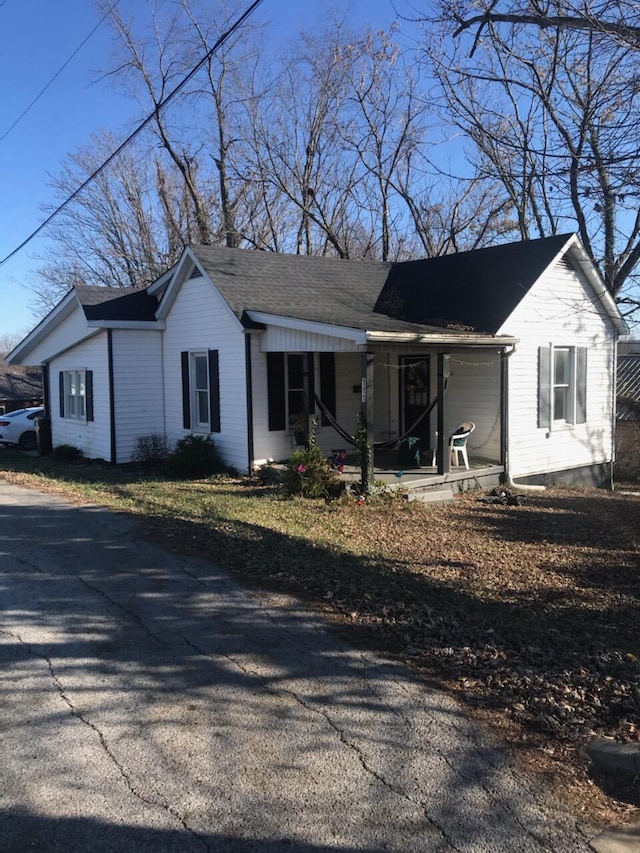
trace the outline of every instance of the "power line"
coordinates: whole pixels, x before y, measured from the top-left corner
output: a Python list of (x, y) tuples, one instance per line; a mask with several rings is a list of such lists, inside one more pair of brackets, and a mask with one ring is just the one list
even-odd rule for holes
[[(9, 127), (0, 137), (0, 141), (3, 141), (31, 109), (75, 57), (82, 48), (115, 8), (118, 4), (119, 0), (115, 0), (113, 4), (105, 13), (100, 20), (71, 54), (58, 70), (54, 74), (28, 105)], [(4, 5), (5, 0), (0, 5)]]
[(155, 117), (195, 75), (213, 55), (244, 22), (262, 2), (262, 0), (255, 0), (246, 10), (218, 39), (213, 46), (196, 65), (156, 107), (137, 127), (77, 189), (61, 204), (24, 240), (13, 250), (0, 261), (0, 267), (26, 246), (94, 180)]

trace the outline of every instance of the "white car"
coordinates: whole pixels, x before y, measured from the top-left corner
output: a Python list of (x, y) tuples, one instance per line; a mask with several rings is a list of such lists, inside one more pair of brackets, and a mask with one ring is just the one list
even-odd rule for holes
[(17, 445), (24, 450), (34, 450), (37, 446), (36, 425), (34, 421), (45, 413), (43, 407), (34, 407), (13, 411), (4, 415), (0, 415), (0, 445)]

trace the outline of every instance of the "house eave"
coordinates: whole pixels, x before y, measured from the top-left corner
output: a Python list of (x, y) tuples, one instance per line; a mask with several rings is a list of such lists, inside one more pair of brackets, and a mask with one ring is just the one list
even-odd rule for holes
[(48, 334), (75, 311), (79, 306), (77, 295), (74, 290), (70, 290), (51, 311), (6, 357), (7, 363), (17, 365), (28, 365), (25, 359), (32, 350), (46, 338)]
[(163, 321), (143, 321), (105, 320), (92, 320), (87, 322), (87, 326), (92, 328), (144, 330), (158, 331), (166, 329), (166, 323)]
[(318, 322), (248, 310), (246, 314), (252, 322), (266, 326), (275, 326), (288, 329), (315, 334), (329, 336), (351, 341), (357, 344), (366, 344), (366, 332), (352, 327), (344, 327), (331, 324)]
[(366, 339), (368, 343), (377, 344), (381, 343), (388, 344), (423, 345), (446, 347), (499, 347), (512, 346), (519, 343), (519, 338), (503, 335), (498, 336), (463, 334), (444, 334), (430, 333), (370, 331), (366, 333)]
[(573, 234), (562, 254), (570, 252), (573, 258), (591, 285), (597, 298), (602, 305), (605, 312), (611, 319), (619, 335), (623, 335), (629, 333), (629, 327), (622, 316), (614, 299), (576, 234)]
[(222, 295), (214, 282), (208, 274), (191, 248), (186, 246), (180, 258), (172, 268), (166, 278), (161, 279), (146, 291), (151, 295), (161, 295), (158, 308), (156, 312), (156, 318), (159, 323), (165, 321), (169, 314), (182, 285), (191, 278), (195, 270), (198, 274), (196, 278), (201, 278), (210, 284), (220, 296), (224, 304), (229, 317), (237, 324), (238, 328), (242, 329), (242, 323)]

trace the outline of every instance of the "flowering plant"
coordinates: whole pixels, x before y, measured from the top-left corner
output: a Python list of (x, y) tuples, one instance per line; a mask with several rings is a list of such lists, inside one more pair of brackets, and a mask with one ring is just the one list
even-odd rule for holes
[(311, 498), (323, 497), (327, 499), (338, 495), (342, 488), (342, 484), (337, 473), (331, 466), (329, 461), (318, 447), (315, 440), (315, 430), (309, 436), (307, 448), (295, 450), (288, 461), (285, 488), (291, 494), (297, 494)]

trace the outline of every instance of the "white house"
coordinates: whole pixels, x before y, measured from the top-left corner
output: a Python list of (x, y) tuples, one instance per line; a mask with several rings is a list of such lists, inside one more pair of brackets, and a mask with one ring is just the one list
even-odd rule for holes
[(189, 433), (210, 434), (226, 462), (241, 471), (252, 470), (269, 459), (286, 459), (315, 413), (318, 444), (328, 453), (344, 446), (361, 412), (373, 446), (386, 452), (409, 434), (418, 449), (416, 463), (430, 469), (437, 449), (437, 475), (449, 477), (448, 435), (464, 420), (476, 423), (467, 448), (475, 466), (525, 481), (582, 480), (609, 483), (614, 450), (616, 340), (627, 329), (617, 307), (575, 235), (563, 235), (424, 260), (375, 264), (339, 259), (203, 246), (186, 247), (178, 263), (145, 291), (77, 287), (8, 355), (11, 364), (42, 365), (54, 444), (72, 443), (87, 455), (117, 463), (128, 462), (139, 436), (162, 432), (173, 442)]

